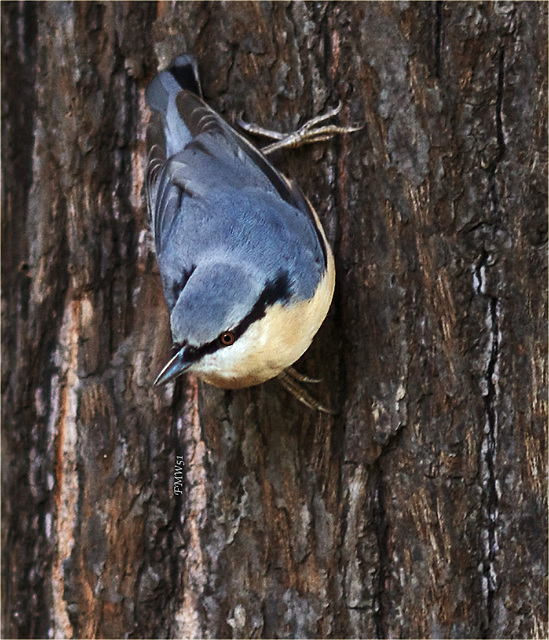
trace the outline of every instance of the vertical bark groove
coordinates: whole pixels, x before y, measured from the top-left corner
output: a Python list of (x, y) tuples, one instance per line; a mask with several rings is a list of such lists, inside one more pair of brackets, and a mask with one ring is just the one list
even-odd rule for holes
[(382, 471), (379, 460), (374, 471), (376, 477), (375, 486), (375, 504), (373, 514), (376, 524), (376, 534), (379, 558), (378, 563), (378, 587), (374, 599), (374, 616), (377, 638), (385, 638), (388, 636), (385, 618), (386, 613), (384, 605), (385, 591), (385, 585), (387, 581), (387, 575), (390, 562), (390, 555), (388, 551), (388, 545), (389, 539), (387, 529), (387, 525), (385, 509), (385, 494)]

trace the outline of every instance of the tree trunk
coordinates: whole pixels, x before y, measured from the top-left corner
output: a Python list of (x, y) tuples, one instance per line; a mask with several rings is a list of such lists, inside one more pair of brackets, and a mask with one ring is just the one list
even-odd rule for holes
[[(2, 3), (2, 215), (3, 637), (547, 637), (547, 5), (543, 3), (118, 2), (106, 3)], [(324, 380), (310, 391), (340, 412), (334, 417), (307, 410), (275, 382), (235, 392), (214, 389), (189, 375), (158, 391), (151, 384), (170, 352), (169, 325), (144, 205), (144, 134), (149, 115), (143, 91), (158, 67), (185, 50), (196, 55), (207, 101), (233, 124), (237, 117), (287, 131), (342, 101), (341, 124), (364, 124), (362, 131), (281, 155), (276, 165), (299, 183), (318, 211), (335, 252), (337, 270), (336, 293), (329, 317), (297, 369)]]

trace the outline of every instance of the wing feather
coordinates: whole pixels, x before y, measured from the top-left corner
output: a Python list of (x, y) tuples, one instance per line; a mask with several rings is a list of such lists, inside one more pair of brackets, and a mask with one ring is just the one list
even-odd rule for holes
[[(269, 211), (276, 211), (275, 199), (280, 198), (294, 210), (296, 216), (301, 217), (301, 237), (305, 243), (299, 252), (294, 253), (296, 260), (308, 260), (311, 255), (318, 256), (318, 267), (322, 270), (322, 257), (326, 269), (328, 250), (326, 240), (315, 212), (299, 188), (285, 179), (257, 149), (231, 127), (196, 95), (182, 89), (174, 100), (178, 115), (189, 138), (181, 150), (169, 158), (166, 157), (165, 134), (158, 122), (152, 122), (148, 133), (149, 161), (146, 181), (149, 212), (168, 306), (173, 307), (184, 283), (180, 282), (184, 274), (190, 273), (210, 246), (218, 246), (224, 233), (238, 233), (251, 238), (245, 229), (236, 232), (243, 219), (240, 207), (249, 212), (257, 211), (258, 219), (253, 225), (261, 239), (262, 225), (269, 225), (270, 233), (282, 228), (279, 221), (269, 217)], [(286, 217), (286, 233), (295, 223)], [(190, 237), (194, 238), (192, 244), (185, 241)], [(286, 242), (281, 234), (281, 247)]]

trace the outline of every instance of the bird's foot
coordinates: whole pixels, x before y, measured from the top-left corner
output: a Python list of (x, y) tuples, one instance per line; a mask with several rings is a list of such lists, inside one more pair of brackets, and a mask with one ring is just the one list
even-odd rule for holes
[(261, 149), (262, 153), (266, 155), (282, 149), (286, 149), (295, 148), (304, 144), (309, 144), (329, 140), (335, 135), (349, 133), (361, 130), (364, 126), (356, 127), (343, 127), (335, 125), (328, 125), (316, 127), (321, 123), (337, 115), (341, 111), (341, 101), (336, 108), (315, 117), (308, 121), (296, 131), (292, 133), (282, 133), (269, 130), (252, 123), (248, 123), (241, 120), (237, 120), (238, 125), (247, 132), (254, 135), (258, 135), (276, 140), (277, 141)]
[(337, 412), (321, 404), (308, 393), (299, 383), (319, 383), (321, 379), (310, 378), (299, 373), (292, 367), (288, 367), (281, 373), (277, 377), (283, 387), (298, 399), (302, 403), (309, 408), (315, 410), (333, 415), (335, 415)]

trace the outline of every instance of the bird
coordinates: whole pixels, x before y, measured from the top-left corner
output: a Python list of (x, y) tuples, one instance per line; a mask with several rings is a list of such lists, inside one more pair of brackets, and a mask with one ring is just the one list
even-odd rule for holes
[[(335, 285), (334, 257), (318, 215), (296, 183), (284, 177), (266, 157), (269, 150), (262, 152), (204, 102), (195, 58), (187, 53), (176, 57), (167, 68), (157, 73), (146, 89), (145, 97), (152, 114), (147, 130), (146, 196), (157, 261), (169, 314), (174, 353), (153, 383), (157, 388), (190, 371), (209, 384), (226, 389), (248, 388), (279, 376), (289, 390), (311, 407), (310, 395), (297, 389), (295, 381), (315, 381), (297, 373), (292, 366), (308, 348), (330, 309)], [(314, 130), (310, 123), (284, 142), (284, 136), (255, 128), (258, 133), (279, 139), (270, 149), (295, 146), (305, 139), (316, 140), (356, 128), (326, 127)], [(311, 120), (314, 125), (338, 111)], [(314, 401), (315, 408), (327, 410)]]

